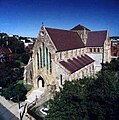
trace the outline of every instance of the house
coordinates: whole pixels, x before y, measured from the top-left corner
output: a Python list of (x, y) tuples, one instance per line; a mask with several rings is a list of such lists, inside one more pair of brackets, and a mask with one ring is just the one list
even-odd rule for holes
[(119, 56), (119, 36), (112, 36), (114, 37), (110, 37), (111, 41), (111, 54), (112, 58), (118, 58)]
[(25, 47), (28, 47), (29, 45), (33, 45), (36, 39), (37, 38), (27, 37), (21, 37), (20, 35), (19, 40), (22, 41), (24, 43)]
[(110, 49), (111, 43), (108, 35), (108, 31), (107, 30), (99, 31), (92, 31), (85, 27), (81, 25), (76, 26), (70, 30), (65, 30), (54, 28), (49, 28), (42, 25), (36, 41), (33, 48), (33, 52), (32, 57), (29, 62), (27, 66), (26, 72), (27, 74), (30, 70), (28, 66), (32, 64), (32, 71), (31, 69), (32, 75), (32, 80), (30, 79), (31, 80), (26, 79), (31, 73), (29, 72), (29, 74), (25, 75), (25, 79), (26, 83), (30, 83), (33, 85), (34, 89), (43, 88), (45, 92), (46, 91), (53, 91), (57, 90), (58, 91), (60, 86), (61, 88), (65, 81), (66, 80), (70, 80), (80, 79), (86, 76), (94, 76), (94, 74), (100, 70), (101, 70), (101, 63), (104, 62), (109, 62), (111, 59), (111, 53)]
[(0, 39), (4, 39), (4, 38), (8, 37), (7, 33), (0, 33)]

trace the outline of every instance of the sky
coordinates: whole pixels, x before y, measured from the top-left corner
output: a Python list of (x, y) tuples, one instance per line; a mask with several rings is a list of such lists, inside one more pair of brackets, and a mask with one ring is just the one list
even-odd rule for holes
[(0, 0), (0, 32), (5, 32), (9, 34), (16, 34), (22, 36), (38, 37), (37, 36), (43, 21), (44, 25), (44, 26), (49, 27), (62, 29), (66, 29), (68, 30), (79, 24), (80, 24), (88, 28), (93, 31), (96, 30), (104, 30), (108, 29), (109, 31), (109, 35), (112, 36), (119, 36), (119, 0)]

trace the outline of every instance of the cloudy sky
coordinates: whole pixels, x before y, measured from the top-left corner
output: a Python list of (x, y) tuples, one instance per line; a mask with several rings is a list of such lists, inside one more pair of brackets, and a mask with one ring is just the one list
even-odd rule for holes
[(0, 32), (6, 32), (9, 34), (16, 34), (24, 36), (30, 36), (37, 37), (37, 35), (40, 29), (42, 22), (44, 22), (44, 25), (48, 27), (58, 28), (65, 29), (70, 29), (78, 24), (81, 24), (92, 30), (102, 30), (109, 29), (110, 33), (110, 36), (119, 36), (119, 0), (0, 0)]

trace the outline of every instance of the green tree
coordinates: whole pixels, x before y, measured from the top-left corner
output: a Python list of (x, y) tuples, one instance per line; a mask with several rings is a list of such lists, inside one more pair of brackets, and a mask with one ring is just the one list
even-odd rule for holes
[(27, 64), (29, 60), (30, 56), (29, 54), (25, 53), (23, 53), (21, 57), (21, 61), (25, 64)]
[(85, 101), (86, 103), (85, 99), (85, 95), (79, 81), (78, 80), (76, 81), (66, 81), (63, 87), (63, 89), (60, 89), (60, 92), (57, 92), (55, 97), (54, 98), (54, 99), (49, 101), (49, 106), (50, 108), (48, 112), (49, 112), (48, 116), (45, 118), (48, 120), (82, 120), (87, 119), (87, 111)]
[(23, 101), (24, 99), (25, 101), (26, 97), (25, 95), (27, 94), (27, 90), (24, 86), (23, 84), (10, 84), (12, 85), (8, 85), (10, 86), (6, 88), (2, 91), (2, 95), (7, 99), (10, 100), (11, 98), (17, 102), (18, 102), (17, 99), (18, 95), (19, 96), (19, 100)]
[[(46, 120), (115, 120), (119, 119), (119, 101), (118, 103), (119, 97), (119, 85), (118, 81), (113, 72), (105, 71), (98, 73), (95, 78), (86, 78), (79, 80), (70, 81), (66, 81), (63, 87), (60, 91), (61, 92), (57, 92), (53, 99), (49, 101), (49, 109), (47, 117), (46, 115)], [(116, 102), (116, 106), (115, 104)]]
[(119, 71), (119, 58), (114, 58), (116, 59), (112, 59), (110, 63), (107, 62), (103, 64), (104, 68), (104, 70), (114, 71), (116, 71), (114, 72)]
[(103, 71), (103, 75), (101, 71), (97, 76), (98, 77), (85, 87), (85, 91), (87, 103), (87, 107), (88, 115), (91, 120), (108, 120), (112, 119), (111, 120), (115, 118), (116, 116), (114, 114), (115, 109), (114, 107), (116, 98), (117, 100), (119, 90), (118, 89), (118, 81), (113, 72), (105, 71)]

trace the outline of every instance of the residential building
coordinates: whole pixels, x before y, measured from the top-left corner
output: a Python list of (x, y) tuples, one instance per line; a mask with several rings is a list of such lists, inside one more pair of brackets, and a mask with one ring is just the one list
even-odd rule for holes
[(119, 36), (112, 36), (114, 37), (110, 37), (111, 41), (111, 54), (112, 58), (118, 58), (119, 56)]

